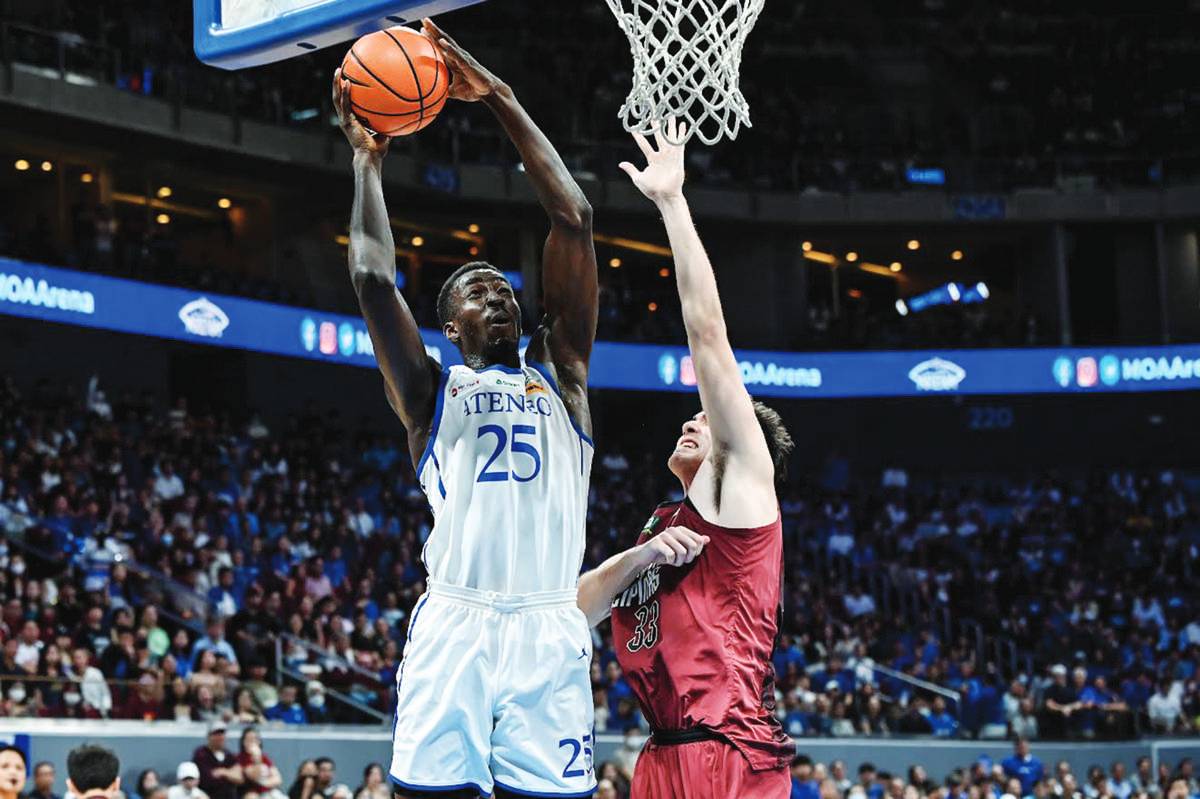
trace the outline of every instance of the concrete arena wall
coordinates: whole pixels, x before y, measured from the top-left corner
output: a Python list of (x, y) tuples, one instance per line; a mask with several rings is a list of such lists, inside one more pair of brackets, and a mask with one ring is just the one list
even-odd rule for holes
[[(122, 760), (122, 782), (131, 790), (143, 768), (152, 768), (172, 782), (177, 765), (205, 740), (206, 725), (168, 722), (148, 723), (127, 721), (87, 722), (0, 719), (0, 734), (30, 733), (33, 760), (47, 760), (58, 766), (61, 792), (67, 753), (81, 742), (93, 742), (113, 748)], [(935, 741), (928, 739), (803, 739), (797, 748), (820, 763), (843, 758), (852, 770), (867, 760), (882, 770), (903, 774), (911, 764), (921, 763), (934, 779), (941, 779), (955, 768), (967, 765), (984, 753), (998, 761), (1012, 752), (1009, 742)], [(336, 760), (338, 780), (356, 788), (364, 768), (373, 761), (387, 765), (390, 758), (390, 732), (377, 727), (262, 728), (265, 749), (280, 768), (287, 787), (302, 760), (325, 755)], [(1144, 755), (1173, 764), (1185, 756), (1200, 759), (1200, 739), (1145, 739), (1131, 742), (1082, 744), (1060, 743), (1034, 743), (1033, 752), (1049, 766), (1061, 759), (1069, 761), (1077, 774), (1096, 763), (1106, 766), (1117, 759), (1132, 767), (1136, 758)], [(622, 739), (618, 736), (600, 735), (596, 752), (596, 764), (611, 758)], [(235, 726), (229, 735), (230, 747), (236, 750), (238, 730)]]

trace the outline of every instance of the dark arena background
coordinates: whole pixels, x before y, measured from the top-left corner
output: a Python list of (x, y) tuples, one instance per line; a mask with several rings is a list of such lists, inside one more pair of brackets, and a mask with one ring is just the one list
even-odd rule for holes
[[(782, 491), (784, 606), (774, 657), (776, 716), (798, 745), (792, 796), (812, 799), (1189, 799), (1200, 795), (1193, 763), (1200, 749), (1200, 2), (768, 0), (742, 55), (741, 82), (753, 124), (733, 141), (688, 146), (687, 195), (713, 262), (745, 386), (781, 413), (797, 444)], [(123, 793), (131, 799), (198, 799), (177, 781), (225, 725), (231, 757), (250, 727), (277, 770), (255, 785), (202, 774), (208, 799), (387, 799), (396, 678), (411, 614), (426, 585), (421, 553), (433, 520), (381, 381), (346, 268), (352, 161), (330, 100), (330, 82), (354, 32), (261, 66), (211, 67), (195, 56), (195, 8), (179, 1), (2, 0), (0, 39), (0, 738), (24, 750), (37, 799), (65, 793), (67, 751), (89, 740), (120, 756)], [(601, 294), (590, 394), (596, 441), (584, 569), (633, 544), (651, 508), (680, 493), (665, 464), (683, 422), (700, 409), (663, 224), (616, 164), (640, 156), (617, 116), (633, 77), (628, 43), (603, 1), (490, 0), (436, 19), (511, 87), (557, 148), (592, 205)], [(427, 130), (392, 142), (384, 173), (401, 290), (437, 360), (459, 357), (439, 329), (434, 301), (444, 280), (467, 260), (499, 264), (518, 292), (527, 332), (541, 319), (541, 247), (548, 226), (516, 151), (485, 107), (452, 101)], [(624, 799), (647, 727), (616, 661), (607, 621), (593, 632), (597, 797)], [(1013, 754), (1017, 738), (1028, 739), (1033, 761)]]

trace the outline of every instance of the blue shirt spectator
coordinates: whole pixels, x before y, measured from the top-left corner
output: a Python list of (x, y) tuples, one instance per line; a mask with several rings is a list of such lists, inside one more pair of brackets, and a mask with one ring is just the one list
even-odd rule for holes
[(304, 707), (297, 700), (297, 689), (295, 685), (286, 684), (279, 689), (279, 699), (278, 703), (264, 712), (264, 717), (269, 720), (276, 721), (291, 725), (304, 725), (308, 723), (307, 715)]
[(1020, 780), (1023, 796), (1032, 795), (1034, 786), (1045, 776), (1044, 766), (1040, 760), (1031, 754), (1028, 741), (1019, 738), (1015, 745), (1015, 754), (1002, 761), (1001, 766), (1006, 776)]

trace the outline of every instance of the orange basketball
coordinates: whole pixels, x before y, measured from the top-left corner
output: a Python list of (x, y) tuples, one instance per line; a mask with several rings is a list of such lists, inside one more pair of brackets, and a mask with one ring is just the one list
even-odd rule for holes
[(440, 51), (424, 33), (407, 27), (393, 27), (363, 36), (352, 47), (342, 63), (342, 75), (349, 84), (350, 100), (354, 111), (373, 132), (390, 136), (406, 136), (417, 132), (430, 124), (442, 110), (448, 97), (450, 78), (448, 69)]

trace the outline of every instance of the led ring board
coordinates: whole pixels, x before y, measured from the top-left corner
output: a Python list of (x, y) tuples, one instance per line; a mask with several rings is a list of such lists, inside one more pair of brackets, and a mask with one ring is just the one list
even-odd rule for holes
[(194, 47), (197, 57), (206, 64), (232, 70), (274, 62), (340, 43), (388, 26), (416, 21), (477, 3), (484, 0), (194, 0)]

